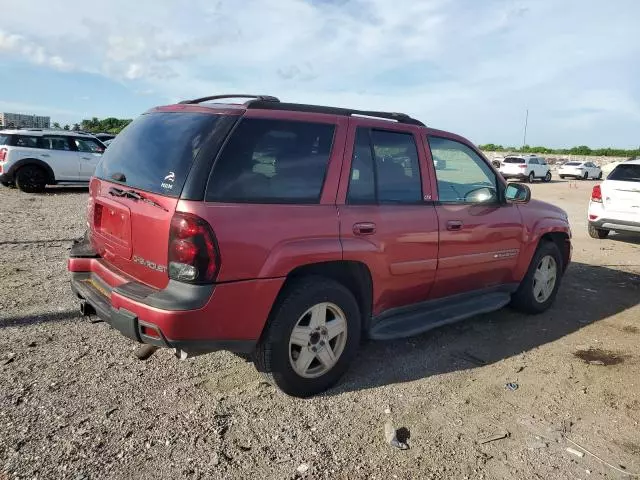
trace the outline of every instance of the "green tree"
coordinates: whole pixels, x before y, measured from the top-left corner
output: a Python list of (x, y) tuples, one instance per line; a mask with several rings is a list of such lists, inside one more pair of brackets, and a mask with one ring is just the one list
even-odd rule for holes
[(63, 128), (64, 130), (68, 131), (70, 130), (70, 126), (67, 124), (65, 124)]
[(60, 123), (56, 122), (53, 123), (53, 128), (55, 129), (59, 129), (61, 128)]

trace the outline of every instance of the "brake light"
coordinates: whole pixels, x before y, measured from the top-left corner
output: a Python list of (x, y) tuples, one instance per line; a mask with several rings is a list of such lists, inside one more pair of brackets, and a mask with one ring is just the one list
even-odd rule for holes
[(171, 221), (169, 241), (169, 277), (175, 280), (188, 283), (210, 283), (215, 280), (220, 266), (220, 257), (215, 236), (209, 224), (201, 218), (192, 214), (176, 212)]
[(526, 169), (527, 166), (524, 164), (517, 166), (521, 169)]
[(6, 155), (8, 151), (6, 148), (0, 148), (0, 161), (5, 161), (6, 157)]
[(591, 201), (596, 202), (602, 203), (602, 197), (601, 186), (599, 185), (595, 185), (592, 190)]

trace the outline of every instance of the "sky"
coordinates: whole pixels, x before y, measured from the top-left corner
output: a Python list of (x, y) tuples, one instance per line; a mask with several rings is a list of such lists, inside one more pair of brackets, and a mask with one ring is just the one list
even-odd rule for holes
[(636, 148), (640, 145), (640, 1), (634, 0), (186, 0), (111, 0), (93, 8), (87, 0), (0, 0), (0, 111), (50, 115), (53, 121), (72, 124), (89, 117), (133, 118), (153, 106), (201, 96), (225, 93), (273, 94), (286, 101), (408, 113), (433, 127), (453, 131), (475, 142), (519, 146), (523, 141), (525, 113), (529, 109), (527, 140), (528, 145)]

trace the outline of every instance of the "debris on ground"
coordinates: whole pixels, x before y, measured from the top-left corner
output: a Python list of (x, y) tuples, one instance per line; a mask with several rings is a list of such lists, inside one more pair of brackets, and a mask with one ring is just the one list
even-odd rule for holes
[(568, 447), (567, 446), (566, 451), (578, 457), (582, 458), (584, 457), (584, 453), (575, 449)]
[(296, 469), (296, 470), (299, 474), (303, 475), (308, 472), (308, 471), (310, 467), (307, 463), (301, 463)]
[(409, 432), (405, 429), (396, 430), (393, 425), (391, 421), (386, 421), (384, 428), (384, 433), (386, 442), (390, 445), (396, 448), (403, 450), (409, 449), (407, 442), (406, 444), (407, 435), (398, 435), (403, 430)]
[(507, 431), (500, 433), (489, 436), (478, 440), (478, 444), (482, 445), (485, 444), (504, 439), (508, 438), (511, 434)]
[(514, 382), (510, 382), (505, 385), (508, 390), (513, 391), (517, 390), (519, 387), (520, 386), (516, 383)]

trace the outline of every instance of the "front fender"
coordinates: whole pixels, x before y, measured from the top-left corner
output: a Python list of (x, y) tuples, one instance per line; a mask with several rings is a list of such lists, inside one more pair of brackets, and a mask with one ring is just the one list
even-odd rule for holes
[(530, 224), (525, 223), (523, 233), (523, 243), (515, 271), (515, 278), (520, 281), (524, 278), (534, 255), (542, 237), (549, 234), (558, 233), (565, 235), (569, 240), (571, 237), (571, 231), (569, 225), (561, 219), (550, 217), (543, 217)]

